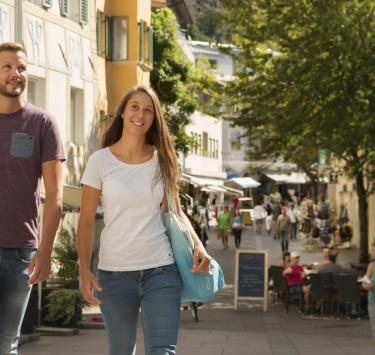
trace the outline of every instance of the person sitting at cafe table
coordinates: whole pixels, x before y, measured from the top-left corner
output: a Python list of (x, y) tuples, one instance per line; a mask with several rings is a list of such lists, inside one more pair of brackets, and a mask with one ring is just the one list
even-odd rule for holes
[(303, 294), (304, 300), (305, 310), (308, 310), (309, 306), (310, 292), (309, 288), (305, 284), (305, 279), (306, 275), (302, 266), (299, 264), (300, 256), (297, 252), (293, 251), (291, 254), (291, 262), (287, 265), (285, 267), (283, 274), (284, 277), (288, 286), (290, 295), (295, 298), (301, 297), (299, 296)]
[(318, 273), (329, 273), (334, 274), (342, 272), (343, 270), (342, 266), (337, 264), (336, 262), (338, 253), (330, 250), (328, 254), (328, 262), (320, 265), (318, 268)]
[(283, 254), (282, 261), (281, 259), (279, 265), (284, 267), (284, 268), (290, 264), (291, 260), (291, 256), (290, 252), (287, 252)]
[(331, 248), (329, 247), (324, 247), (322, 250), (322, 259), (319, 264), (321, 265), (328, 264), (329, 262), (329, 255), (331, 251)]

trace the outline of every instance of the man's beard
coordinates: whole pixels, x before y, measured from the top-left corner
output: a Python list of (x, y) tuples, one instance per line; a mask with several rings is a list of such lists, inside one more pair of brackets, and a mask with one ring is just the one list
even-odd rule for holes
[(21, 82), (18, 87), (14, 92), (13, 90), (11, 91), (7, 90), (6, 85), (0, 85), (0, 95), (10, 98), (15, 98), (20, 96), (23, 92), (25, 88), (25, 83)]

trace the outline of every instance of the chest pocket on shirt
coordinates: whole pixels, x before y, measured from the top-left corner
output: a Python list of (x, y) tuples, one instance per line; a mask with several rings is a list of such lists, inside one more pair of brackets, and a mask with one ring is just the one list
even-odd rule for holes
[(12, 135), (10, 154), (15, 157), (25, 158), (29, 158), (32, 156), (34, 143), (34, 136), (24, 133), (17, 133), (17, 132)]

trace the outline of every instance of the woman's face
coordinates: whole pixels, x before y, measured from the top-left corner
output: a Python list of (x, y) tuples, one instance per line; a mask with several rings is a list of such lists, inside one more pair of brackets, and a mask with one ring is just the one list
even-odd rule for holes
[(146, 93), (142, 92), (135, 92), (129, 100), (125, 107), (123, 114), (124, 125), (124, 129), (128, 134), (144, 136), (150, 128), (153, 122), (154, 118), (154, 108), (153, 103), (151, 99)]

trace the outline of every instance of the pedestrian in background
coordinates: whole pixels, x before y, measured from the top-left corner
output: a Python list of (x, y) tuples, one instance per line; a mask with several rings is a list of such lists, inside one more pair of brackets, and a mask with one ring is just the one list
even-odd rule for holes
[(228, 248), (228, 231), (231, 227), (230, 223), (231, 219), (231, 215), (229, 211), (227, 206), (224, 206), (218, 215), (218, 238), (222, 240), (223, 247), (226, 249)]
[(276, 228), (277, 220), (279, 216), (281, 213), (281, 204), (278, 202), (277, 202), (273, 205), (272, 212), (272, 219), (274, 235), (274, 239), (278, 239), (279, 236), (278, 235), (276, 232)]
[[(63, 171), (62, 162), (66, 159), (55, 119), (48, 113), (22, 100), (21, 95), (28, 82), (26, 51), (20, 43), (1, 43), (0, 48), (0, 206), (0, 354), (18, 354), (17, 350), (21, 326), (33, 284), (43, 281), (48, 277), (51, 265), (51, 255), (54, 239), (60, 220), (62, 208), (62, 189)], [(42, 177), (45, 189), (45, 203), (42, 230), (42, 239), (38, 242), (38, 209), (40, 202), (40, 186)]]
[(289, 209), (288, 210), (288, 216), (290, 220), (291, 226), (291, 240), (296, 240), (297, 238), (298, 229), (299, 217), (300, 219), (299, 211), (297, 207), (294, 202), (292, 202)]
[(363, 283), (363, 288), (368, 291), (368, 312), (370, 320), (372, 338), (375, 339), (375, 241), (371, 245), (371, 252), (372, 262), (369, 263), (366, 274), (366, 279)]
[(206, 208), (202, 206), (200, 206), (198, 207), (199, 213), (199, 217), (198, 221), (199, 225), (200, 233), (199, 235), (203, 245), (206, 249), (207, 246), (208, 238), (207, 230), (208, 232), (208, 214)]
[(256, 233), (257, 233), (261, 234), (262, 230), (263, 223), (265, 216), (265, 210), (261, 203), (259, 202), (254, 208), (254, 217), (255, 221)]
[(289, 242), (291, 230), (291, 224), (290, 219), (287, 214), (287, 208), (283, 206), (281, 213), (278, 217), (276, 225), (276, 234), (280, 240), (281, 242), (281, 246), (282, 252), (283, 254), (287, 252), (288, 252)]
[[(188, 227), (194, 243), (194, 256), (192, 272), (205, 273), (209, 271), (210, 258), (187, 218), (180, 208), (177, 183), (178, 175), (178, 168), (176, 156), (158, 98), (152, 89), (144, 87), (135, 87), (126, 94), (120, 103), (112, 123), (104, 137), (103, 148), (94, 153), (89, 159), (81, 181), (83, 185), (80, 215), (77, 234), (80, 265), (80, 288), (85, 300), (91, 303), (99, 304), (104, 318), (109, 347), (109, 355), (133, 355), (136, 351), (136, 338), (137, 320), (141, 310), (146, 355), (157, 354), (175, 354), (179, 324), (181, 292), (181, 281), (162, 219), (160, 207), (162, 201), (164, 210), (168, 210), (166, 190), (172, 189), (178, 214)], [(102, 200), (105, 226), (101, 234), (99, 256), (98, 279), (90, 272), (90, 262), (92, 250), (95, 212), (101, 196)]]
[(266, 216), (265, 221), (267, 234), (271, 235), (272, 225), (272, 217), (273, 219), (272, 212), (272, 208), (270, 204), (268, 203), (265, 210), (266, 210)]
[(234, 235), (235, 245), (236, 248), (239, 248), (241, 243), (241, 237), (243, 228), (243, 224), (241, 215), (239, 209), (237, 209), (234, 211), (234, 215), (232, 221), (232, 230)]

